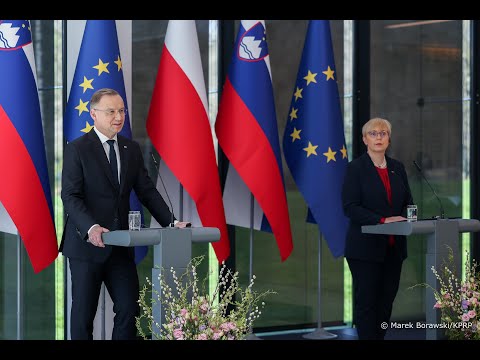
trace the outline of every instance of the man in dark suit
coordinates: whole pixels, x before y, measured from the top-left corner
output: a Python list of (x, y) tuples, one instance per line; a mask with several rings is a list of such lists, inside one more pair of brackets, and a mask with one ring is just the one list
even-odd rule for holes
[[(162, 226), (168, 226), (171, 220), (171, 213), (147, 172), (139, 144), (118, 134), (124, 125), (126, 110), (122, 97), (113, 89), (100, 89), (94, 93), (90, 101), (90, 114), (94, 122), (94, 129), (66, 145), (64, 153), (61, 196), (67, 216), (65, 229), (59, 250), (69, 259), (72, 283), (71, 339), (93, 339), (93, 323), (96, 312), (102, 282), (104, 283), (113, 301), (114, 323), (112, 339), (136, 339), (135, 317), (139, 315), (139, 282), (132, 248), (105, 245), (102, 240), (102, 234), (111, 230), (128, 229), (128, 218), (130, 194), (133, 188), (142, 203)], [(177, 227), (185, 227), (188, 223), (175, 221)]]
[(390, 327), (390, 319), (394, 300), (398, 290), (403, 260), (407, 257), (406, 236), (363, 234), (360, 226), (403, 221), (407, 219), (403, 216), (407, 206), (413, 202), (404, 165), (399, 161), (386, 156), (385, 152), (390, 143), (391, 125), (389, 121), (379, 118), (375, 118), (368, 121), (362, 129), (363, 139), (368, 151), (348, 164), (343, 184), (342, 197), (344, 212), (350, 220), (344, 253), (352, 274), (354, 290), (354, 319), (359, 339), (385, 339), (386, 325)]

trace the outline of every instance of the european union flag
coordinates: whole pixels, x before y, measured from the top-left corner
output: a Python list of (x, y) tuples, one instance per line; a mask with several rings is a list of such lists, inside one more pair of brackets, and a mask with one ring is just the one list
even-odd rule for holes
[(343, 255), (348, 220), (344, 215), (341, 198), (341, 189), (348, 159), (345, 143), (343, 122), (337, 85), (334, 59), (329, 20), (311, 20), (308, 29), (283, 139), (283, 149), (286, 161), (293, 177), (309, 208), (310, 213), (322, 232), (334, 257)]
[[(88, 104), (93, 93), (102, 88), (113, 88), (123, 97), (126, 108), (128, 108), (123, 72), (115, 20), (87, 20), (85, 29), (67, 105), (64, 120), (64, 134), (68, 142), (90, 131), (93, 127), (93, 120), (90, 116)], [(144, 224), (142, 206), (133, 190), (130, 197), (130, 209), (142, 211), (142, 222)], [(132, 137), (129, 112), (127, 112), (124, 125), (120, 134), (131, 139)], [(135, 263), (139, 262), (147, 255), (148, 247), (135, 247)]]

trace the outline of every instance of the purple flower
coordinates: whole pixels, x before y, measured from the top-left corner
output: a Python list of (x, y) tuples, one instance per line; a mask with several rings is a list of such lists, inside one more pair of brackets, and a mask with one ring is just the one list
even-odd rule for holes
[(462, 300), (461, 306), (463, 310), (468, 309), (468, 307), (470, 304), (471, 303), (467, 300)]

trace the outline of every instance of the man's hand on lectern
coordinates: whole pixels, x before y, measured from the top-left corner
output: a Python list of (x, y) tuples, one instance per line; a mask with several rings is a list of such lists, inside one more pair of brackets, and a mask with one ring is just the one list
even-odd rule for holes
[(177, 221), (174, 227), (181, 228), (191, 227), (191, 223), (189, 222), (178, 221), (178, 223)]

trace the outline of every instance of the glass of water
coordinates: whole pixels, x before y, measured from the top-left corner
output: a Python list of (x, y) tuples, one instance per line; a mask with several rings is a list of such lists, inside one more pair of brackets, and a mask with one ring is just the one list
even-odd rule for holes
[(129, 229), (130, 230), (137, 231), (135, 230), (140, 230), (141, 226), (141, 216), (140, 211), (129, 211), (128, 217)]
[(417, 205), (408, 205), (407, 208), (407, 221), (412, 222), (417, 221)]

